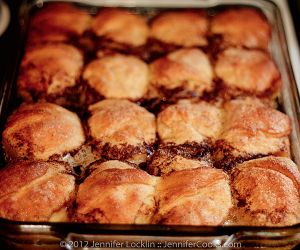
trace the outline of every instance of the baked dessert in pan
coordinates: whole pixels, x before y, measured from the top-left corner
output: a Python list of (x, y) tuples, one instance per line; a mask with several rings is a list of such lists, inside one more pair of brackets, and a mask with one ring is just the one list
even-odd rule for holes
[(235, 9), (230, 9), (217, 13), (213, 18), (211, 22), (211, 33), (216, 36), (221, 36), (221, 47), (236, 46), (241, 47), (254, 48), (267, 49), (271, 38), (271, 28), (265, 16), (261, 13), (254, 9), (250, 8), (237, 8)]
[(154, 19), (151, 23), (150, 34), (151, 38), (161, 42), (167, 44), (175, 45), (184, 47), (203, 46), (207, 44), (207, 37), (209, 23), (205, 13), (201, 11), (170, 11), (164, 12), (156, 17)]
[(268, 106), (258, 99), (247, 98), (245, 99), (234, 99), (224, 104), (225, 116), (225, 120), (223, 129), (219, 139), (223, 140), (233, 148), (231, 152), (233, 157), (252, 155), (273, 155), (289, 157), (290, 153), (289, 136), (291, 132), (291, 122), (288, 116)]
[[(221, 108), (213, 104), (205, 102), (197, 102), (189, 100), (180, 100), (177, 104), (171, 105), (166, 108), (157, 115), (157, 129), (159, 144), (148, 164), (148, 170), (153, 174), (157, 175), (169, 172), (176, 169), (183, 169), (190, 164), (194, 165), (192, 162), (186, 163), (181, 160), (181, 158), (190, 159), (196, 159), (201, 161), (197, 165), (204, 161), (204, 165), (208, 165), (213, 161), (212, 158), (213, 150), (215, 142), (221, 132), (223, 117), (223, 112)], [(182, 163), (182, 167), (178, 165)]]
[[(229, 183), (229, 179), (223, 171), (212, 168), (198, 168), (194, 170), (188, 170), (178, 171), (163, 177), (154, 177), (141, 170), (124, 163), (116, 161), (109, 161), (93, 166), (94, 170), (79, 187), (76, 203), (77, 208), (76, 213), (77, 220), (87, 222), (141, 224), (153, 223), (166, 224), (212, 225), (221, 224), (226, 217), (232, 204)], [(209, 197), (210, 202), (206, 202)], [(121, 209), (116, 210), (116, 207)]]
[(99, 59), (94, 60), (87, 65), (83, 73), (83, 78), (86, 82), (89, 88), (93, 90), (93, 92), (98, 94), (98, 99), (105, 98), (125, 98), (133, 100), (137, 100), (144, 97), (148, 89), (149, 79), (149, 72), (148, 65), (140, 59), (133, 56), (118, 54), (112, 54)]
[(177, 104), (171, 105), (157, 115), (157, 128), (159, 137), (162, 143), (166, 144), (171, 143), (178, 145), (182, 144), (195, 142), (200, 144), (209, 140), (216, 140), (221, 132), (224, 112), (216, 105), (205, 102), (193, 102), (189, 100), (180, 100)]
[[(230, 168), (237, 162), (261, 156), (272, 155), (289, 157), (290, 153), (289, 136), (291, 132), (291, 122), (288, 116), (273, 108), (259, 99), (247, 97), (241, 98), (231, 100), (220, 103), (197, 102), (188, 100), (181, 100), (176, 104), (169, 106), (157, 115), (157, 128), (159, 139), (159, 145), (150, 162), (149, 167), (155, 173), (163, 173), (169, 168), (165, 163), (172, 161), (175, 155), (184, 157), (188, 159), (196, 159), (214, 163), (222, 168)], [(165, 158), (164, 162), (159, 158)]]
[(74, 113), (58, 105), (44, 102), (32, 104), (23, 104), (13, 113), (9, 117), (2, 135), (2, 143), (5, 154), (8, 159), (21, 159), (36, 160), (63, 159), (70, 153), (74, 152), (79, 149), (81, 145), (85, 142), (85, 136), (81, 122), (78, 116)]
[(221, 94), (226, 98), (226, 96), (237, 96), (246, 93), (262, 97), (276, 98), (278, 96), (281, 86), (281, 77), (276, 65), (266, 52), (259, 50), (252, 50), (237, 48), (228, 48), (218, 54), (215, 69), (216, 75), (222, 82), (224, 90), (221, 90)]
[(101, 164), (95, 164), (92, 166), (94, 170), (84, 181), (79, 187), (76, 202), (76, 219), (82, 222), (115, 223), (130, 224), (136, 223), (139, 224), (146, 224), (151, 222), (152, 215), (155, 210), (155, 202), (154, 195), (157, 178), (148, 174), (144, 171), (133, 167), (125, 163), (117, 161), (108, 161)]
[(144, 17), (122, 9), (112, 8), (107, 8), (102, 10), (97, 14), (92, 23), (92, 31), (97, 37), (101, 37), (107, 39), (113, 43), (117, 43), (129, 46), (135, 47), (144, 45), (147, 41), (149, 33), (149, 27)]
[(17, 85), (19, 94), (26, 101), (42, 99), (55, 100), (60, 97), (65, 99), (64, 103), (67, 103), (68, 93), (74, 95), (75, 87), (80, 76), (83, 65), (83, 56), (80, 50), (71, 45), (62, 43), (57, 43), (55, 44), (42, 44), (26, 51), (20, 66), (18, 81)]
[[(8, 164), (0, 173), (0, 217), (13, 220), (32, 221), (61, 221), (134, 224), (203, 225), (227, 225), (284, 226), (300, 223), (299, 178), (299, 169), (290, 159), (289, 137), (292, 129), (291, 122), (288, 116), (274, 108), (282, 84), (279, 70), (267, 50), (271, 37), (271, 29), (265, 17), (258, 10), (247, 8), (233, 8), (220, 11), (213, 15), (203, 10), (165, 10), (146, 18), (131, 9), (101, 8), (94, 17), (69, 4), (55, 5), (49, 4), (33, 17), (27, 48), (19, 71), (18, 92), (25, 102), (8, 119), (2, 135), (2, 143)], [(47, 208), (36, 205), (44, 199), (48, 202)], [(39, 30), (39, 24), (44, 24), (47, 29)]]
[(232, 173), (232, 191), (235, 207), (232, 219), (235, 223), (241, 225), (279, 226), (285, 226), (299, 223), (300, 219), (300, 201), (299, 203), (300, 179), (299, 168), (289, 158), (275, 157), (267, 157), (245, 162), (237, 166)]
[(192, 96), (201, 96), (206, 92), (211, 92), (214, 88), (213, 79), (214, 75), (212, 66), (208, 57), (204, 52), (197, 48), (189, 49), (183, 49), (177, 50), (163, 57), (156, 60), (150, 64), (150, 81), (153, 92), (149, 94), (154, 96), (158, 95), (161, 98), (176, 94), (176, 92), (183, 92), (183, 95)]
[(28, 45), (31, 46), (42, 43), (63, 42), (67, 42), (77, 38), (83, 34), (89, 28), (91, 24), (92, 18), (89, 14), (72, 5), (65, 3), (53, 3), (51, 4), (45, 5), (42, 9), (38, 10), (36, 14), (31, 18), (30, 28), (28, 38)]
[(147, 155), (151, 153), (153, 145), (156, 139), (156, 133), (155, 116), (142, 107), (139, 106), (126, 100), (119, 100), (107, 99), (92, 105), (89, 108), (91, 115), (88, 120), (88, 127), (90, 139), (94, 148), (94, 153), (104, 158), (126, 160), (137, 164), (145, 162), (147, 158)]
[(70, 174), (71, 172), (68, 165), (62, 163), (51, 161), (44, 162), (42, 161), (17, 161), (9, 164), (3, 168), (0, 169), (0, 217), (12, 220), (23, 221), (39, 221), (64, 222), (69, 220), (68, 214), (68, 210), (72, 203), (75, 197), (75, 177)]
[[(211, 23), (212, 28), (218, 17), (233, 12), (233, 17), (228, 18), (228, 28), (233, 27), (237, 34), (243, 33), (249, 25), (253, 28), (246, 31), (253, 36), (242, 36), (247, 41), (253, 41), (256, 36), (260, 37), (252, 26), (252, 19), (245, 19), (243, 14), (253, 16), (254, 22), (263, 22), (269, 30), (269, 25), (261, 13), (253, 9), (237, 9), (225, 11), (210, 20), (203, 11), (171, 11), (160, 14), (148, 22), (142, 16), (124, 9), (110, 8), (105, 8), (100, 10), (93, 20), (91, 25), (87, 26), (80, 34), (75, 43), (86, 55), (88, 66), (82, 80), (87, 81), (91, 91), (82, 91), (81, 84), (77, 86), (78, 74), (82, 66), (79, 56), (75, 57), (75, 51), (72, 57), (74, 68), (66, 69), (65, 63), (53, 58), (52, 66), (41, 59), (50, 60), (49, 54), (54, 54), (66, 53), (60, 57), (71, 58), (71, 51), (68, 57), (67, 52), (49, 52), (47, 57), (44, 51), (55, 50), (51, 46), (29, 52), (27, 56), (31, 58), (33, 54), (39, 54), (39, 59), (33, 59), (29, 61), (24, 58), (19, 81), (19, 92), (25, 99), (36, 98), (46, 95), (56, 96), (66, 90), (74, 98), (65, 104), (64, 100), (53, 98), (48, 99), (66, 107), (75, 106), (76, 100), (80, 100), (80, 106), (98, 101), (102, 97), (111, 98), (120, 97), (134, 100), (165, 99), (199, 96), (203, 99), (213, 98), (217, 95), (224, 99), (242, 95), (255, 95), (261, 97), (277, 97), (281, 86), (280, 74), (275, 64), (267, 53), (257, 50), (245, 50), (238, 44), (230, 44), (235, 46), (224, 51), (214, 48), (218, 38), (215, 38), (213, 31), (208, 31)], [(123, 63), (128, 67), (120, 68), (120, 72), (113, 74), (121, 76), (127, 68), (128, 83), (119, 85), (127, 87), (122, 95), (116, 93), (107, 87), (106, 92), (99, 81), (104, 82), (110, 81), (119, 82), (119, 80), (113, 80), (107, 71), (103, 72), (104, 68), (110, 68), (116, 63)], [(146, 66), (137, 66), (137, 58), (129, 57), (126, 64), (125, 59), (118, 55), (120, 51), (125, 54), (131, 54), (147, 60), (150, 70), (150, 85), (146, 84)], [(165, 45), (161, 53), (157, 53), (156, 49), (153, 50), (153, 39), (159, 40), (163, 43), (177, 44), (171, 51)], [(40, 15), (44, 15), (50, 19), (58, 6), (49, 4)], [(67, 7), (63, 3), (61, 12), (72, 12), (71, 19), (76, 11), (75, 6)], [(137, 77), (135, 69), (142, 71), (139, 80), (135, 78), (129, 80), (129, 76)], [(89, 61), (94, 58), (97, 53), (101, 60)], [(200, 44), (210, 41), (210, 45), (205, 47)], [(61, 80), (63, 73), (70, 76)], [(188, 41), (180, 41), (184, 37), (188, 37)], [(133, 83), (135, 80), (144, 82), (139, 84)], [(93, 33), (91, 39), (86, 33)], [(85, 39), (93, 41), (80, 43)], [(139, 51), (132, 49), (134, 47), (140, 47)], [(128, 88), (137, 93), (129, 93)], [(180, 25), (172, 24), (179, 21)], [(54, 25), (61, 25), (56, 21)], [(149, 31), (153, 37), (149, 38)], [(195, 37), (196, 42), (190, 38)], [(76, 89), (78, 95), (74, 96)], [(168, 32), (163, 32), (170, 27)], [(103, 73), (103, 78), (98, 76)], [(96, 42), (96, 46), (90, 45)], [(35, 68), (41, 68), (40, 72)], [(107, 80), (103, 81), (106, 75)], [(57, 74), (52, 73), (57, 70)], [(57, 83), (60, 79), (61, 84)]]
[(153, 218), (153, 222), (158, 224), (201, 225), (219, 225), (224, 223), (232, 205), (229, 178), (222, 170), (206, 167), (195, 168), (197, 169), (176, 171), (168, 175), (163, 176), (157, 187), (158, 211)]

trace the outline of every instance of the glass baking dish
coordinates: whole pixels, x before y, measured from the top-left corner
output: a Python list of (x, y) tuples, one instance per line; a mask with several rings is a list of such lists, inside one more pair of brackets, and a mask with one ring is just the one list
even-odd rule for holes
[[(0, 219), (0, 237), (9, 249), (74, 249), (125, 248), (129, 249), (138, 248), (151, 249), (156, 248), (172, 248), (191, 249), (218, 248), (233, 249), (238, 248), (249, 249), (256, 247), (279, 249), (290, 249), (300, 243), (300, 224), (288, 227), (250, 227), (228, 226), (172, 226), (150, 225), (114, 225), (70, 223), (40, 223), (18, 222)], [(300, 74), (296, 67), (300, 66), (298, 49), (286, 2), (279, 0), (166, 0), (87, 0), (83, 1), (77, 0), (65, 0), (74, 3), (83, 9), (93, 14), (99, 7), (110, 6), (132, 8), (146, 15), (153, 11), (158, 12), (162, 9), (187, 8), (205, 8), (210, 15), (227, 6), (250, 6), (260, 9), (266, 16), (272, 27), (272, 39), (270, 47), (270, 51), (282, 74), (283, 87), (279, 102), (282, 110), (291, 117), (293, 129), (290, 137), (292, 158), (300, 167), (300, 130), (299, 125), (300, 111), (297, 82), (300, 84)], [(41, 7), (44, 2), (55, 2), (52, 0), (38, 0), (34, 1), (23, 1), (20, 8), (19, 21), (14, 28), (15, 38), (11, 45), (11, 57), (7, 64), (6, 74), (0, 86), (0, 125), (2, 129), (8, 115), (21, 102), (16, 96), (16, 79), (21, 56), (25, 45), (26, 35), (31, 13), (37, 7)], [(1, 166), (5, 165), (4, 161), (3, 152), (1, 152)]]

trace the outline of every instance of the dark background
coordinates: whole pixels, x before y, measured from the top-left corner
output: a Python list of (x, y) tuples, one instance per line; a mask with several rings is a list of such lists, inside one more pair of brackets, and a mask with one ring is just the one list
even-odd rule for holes
[(298, 39), (298, 45), (300, 41), (300, 0), (288, 0), (290, 8), (293, 18), (295, 29)]

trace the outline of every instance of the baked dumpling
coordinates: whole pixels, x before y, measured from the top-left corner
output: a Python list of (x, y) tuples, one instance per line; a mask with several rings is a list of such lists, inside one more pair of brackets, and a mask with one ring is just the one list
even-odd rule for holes
[(139, 224), (149, 224), (155, 210), (155, 206), (154, 193), (157, 180), (156, 177), (151, 176), (144, 171), (135, 168), (125, 163), (118, 161), (108, 161), (100, 164), (96, 163), (92, 166), (93, 171), (84, 181), (79, 187), (76, 203), (77, 207), (76, 214), (76, 219), (81, 222), (98, 223)]
[(92, 25), (92, 30), (95, 35), (107, 39), (116, 43), (127, 45), (134, 47), (143, 45), (146, 43), (149, 33), (149, 28), (146, 21), (143, 17), (136, 14), (130, 12), (124, 9), (106, 8), (101, 10), (94, 19)]
[(157, 128), (160, 139), (163, 143), (172, 143), (178, 145), (191, 143), (195, 142), (200, 144), (208, 140), (216, 140), (221, 132), (222, 126), (223, 113), (222, 109), (215, 105), (205, 102), (194, 102), (187, 100), (180, 100), (177, 104), (171, 105), (158, 114), (157, 119)]
[(70, 4), (66, 3), (51, 3), (48, 4), (36, 13), (31, 20), (29, 35), (28, 46), (35, 45), (39, 43), (54, 42), (64, 42), (71, 41), (77, 38), (85, 32), (89, 27), (91, 23), (91, 16), (86, 12), (81, 10)]
[(289, 158), (275, 157), (266, 157), (245, 162), (235, 167), (232, 174), (232, 186), (234, 202), (234, 214), (232, 219), (233, 223), (238, 225), (265, 226), (289, 226), (300, 222), (300, 173), (298, 168)]
[(146, 161), (148, 155), (151, 151), (152, 146), (156, 139), (156, 133), (155, 116), (142, 107), (139, 106), (126, 100), (120, 100), (106, 99), (90, 106), (89, 109), (91, 116), (88, 120), (88, 126), (91, 139), (95, 149), (95, 153), (109, 159), (113, 159), (128, 160), (138, 164)]
[(79, 187), (76, 203), (76, 220), (84, 222), (139, 224), (157, 223), (162, 224), (195, 225), (218, 225), (224, 222), (232, 205), (231, 200), (230, 188), (227, 175), (220, 170), (211, 168), (200, 168), (178, 171), (162, 177), (156, 177), (149, 175), (144, 171), (133, 167), (125, 163), (118, 161), (109, 161), (100, 164), (96, 162), (92, 167), (92, 172)]
[(254, 9), (248, 8), (241, 8), (237, 9), (232, 9), (226, 10), (217, 14), (212, 20), (211, 27), (211, 33), (215, 35), (221, 35), (223, 40), (223, 47), (232, 46), (238, 46), (250, 48), (258, 48), (267, 49), (269, 43), (271, 38), (271, 28), (263, 14)]
[(222, 133), (219, 139), (223, 140), (232, 147), (232, 151), (233, 157), (242, 157), (249, 158), (261, 155), (270, 155), (284, 156), (288, 157), (290, 154), (289, 141), (288, 137), (291, 132), (291, 122), (288, 116), (268, 106), (258, 99), (252, 98), (246, 98), (244, 99), (238, 99), (227, 102), (224, 107), (225, 111), (225, 121)]
[(201, 167), (194, 169), (177, 171), (162, 177), (156, 189), (156, 199), (159, 200), (158, 205), (158, 210), (153, 219), (154, 223), (162, 224), (183, 225), (208, 225), (213, 226), (223, 224), (226, 220), (230, 209), (232, 205), (229, 178), (222, 170), (206, 167)]
[(171, 105), (166, 108), (157, 115), (157, 130), (160, 141), (159, 147), (152, 156), (150, 167), (151, 172), (155, 174), (162, 174), (170, 171), (173, 167), (168, 166), (168, 162), (172, 161), (177, 155), (189, 159), (211, 161), (211, 155), (213, 151), (214, 144), (221, 132), (223, 119), (223, 110), (216, 105), (205, 102), (195, 102), (188, 100), (180, 100), (177, 104)]
[(143, 97), (147, 92), (149, 80), (149, 74), (148, 65), (141, 60), (133, 56), (117, 54), (106, 56), (100, 59), (97, 59), (88, 64), (83, 73), (83, 79), (87, 82), (88, 86), (98, 93), (99, 97), (110, 98), (126, 98), (135, 100)]
[(69, 221), (68, 210), (72, 203), (75, 197), (75, 177), (68, 173), (68, 168), (62, 163), (47, 161), (49, 162), (35, 161), (19, 161), (17, 162), (13, 162), (3, 168), (0, 169), (0, 217), (17, 221), (60, 222)]
[(244, 95), (255, 95), (261, 97), (277, 97), (279, 91), (281, 87), (281, 77), (278, 69), (274, 62), (267, 53), (260, 50), (249, 50), (238, 48), (229, 48), (220, 53), (216, 62), (215, 71), (218, 78), (220, 78), (224, 87), (224, 91), (223, 95), (233, 96)]
[(213, 70), (208, 56), (200, 50), (195, 48), (187, 49), (188, 48), (174, 51), (166, 56), (156, 60), (150, 64), (150, 80), (152, 88), (159, 94), (167, 96), (177, 92), (183, 92), (189, 96), (202, 96), (204, 92), (209, 92), (214, 89), (213, 80)]
[(18, 80), (18, 92), (26, 101), (34, 99), (46, 98), (49, 96), (63, 96), (69, 88), (71, 88), (75, 86), (80, 76), (83, 65), (83, 55), (78, 49), (73, 46), (59, 43), (60, 44), (46, 44), (37, 46), (27, 51), (26, 52), (22, 60)]
[(8, 119), (4, 130), (2, 134), (2, 142), (5, 153), (8, 159), (48, 160), (50, 158), (58, 159), (62, 160), (68, 153), (76, 151), (84, 143), (85, 139), (84, 131), (79, 118), (76, 114), (55, 104), (40, 102), (42, 103), (30, 104), (22, 104)]
[(155, 39), (164, 43), (186, 47), (198, 46), (202, 46), (207, 44), (206, 34), (208, 30), (208, 21), (203, 11), (170, 11), (161, 14), (152, 21), (150, 33), (151, 37)]

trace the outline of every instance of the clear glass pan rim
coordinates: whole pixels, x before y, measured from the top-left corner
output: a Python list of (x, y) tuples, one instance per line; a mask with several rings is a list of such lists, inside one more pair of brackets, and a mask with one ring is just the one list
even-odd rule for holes
[[(113, 234), (148, 235), (197, 236), (201, 235), (206, 236), (223, 235), (233, 234), (239, 232), (251, 232), (256, 235), (279, 236), (300, 233), (300, 223), (296, 225), (285, 227), (269, 227), (235, 226), (172, 226), (150, 225), (118, 225), (72, 223), (30, 222), (20, 222), (0, 219), (0, 233), (18, 232), (23, 233), (43, 233), (47, 234), (53, 232), (71, 232), (88, 233), (93, 232), (98, 234), (105, 233)], [(284, 14), (274, 1), (270, 0), (176, 0), (126, 0), (65, 0), (62, 2), (69, 2), (95, 6), (145, 7), (170, 8), (187, 8), (191, 7), (208, 8), (213, 8), (217, 6), (234, 5), (243, 5), (252, 6), (261, 9), (264, 13), (268, 9), (274, 9), (279, 16), (276, 17), (280, 19)], [(293, 125), (296, 126), (299, 119), (299, 106), (297, 88), (293, 72), (294, 70), (291, 64), (289, 55), (287, 52), (287, 41), (281, 51), (286, 55), (280, 59), (287, 69), (282, 71), (284, 78), (288, 79), (291, 89), (283, 93), (283, 102), (290, 100), (286, 108), (288, 112), (292, 105), (293, 109), (288, 114), (293, 116)], [(24, 23), (28, 16), (32, 6), (39, 5), (48, 2), (58, 2), (55, 0), (36, 0), (34, 1), (24, 1), (21, 9), (20, 23)], [(0, 91), (1, 95), (5, 95), (5, 89), (10, 87), (5, 85)], [(0, 114), (5, 107), (1, 100), (0, 107)], [(294, 136), (294, 140), (299, 139), (299, 131)], [(300, 164), (300, 150), (299, 150), (297, 163)], [(285, 34), (281, 33), (282, 39), (287, 39)], [(282, 20), (275, 24), (282, 26)], [(299, 144), (296, 149), (300, 148)]]

